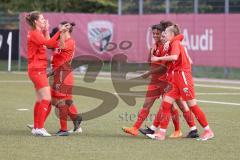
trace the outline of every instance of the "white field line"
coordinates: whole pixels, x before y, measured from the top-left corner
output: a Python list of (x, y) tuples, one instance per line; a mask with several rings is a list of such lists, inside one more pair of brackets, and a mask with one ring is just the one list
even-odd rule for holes
[(0, 80), (0, 83), (29, 83), (32, 81), (28, 80)]
[[(226, 92), (220, 92), (222, 93), (215, 92), (211, 93), (205, 92), (207, 93), (201, 92), (200, 93), (196, 93), (196, 95), (240, 95), (240, 93)], [(138, 94), (134, 93), (134, 94), (130, 92), (131, 93), (120, 93), (114, 92), (113, 94), (117, 95), (130, 96), (134, 96), (138, 97), (145, 96), (145, 94)]]
[(228, 86), (216, 85), (212, 85), (200, 84), (196, 84), (194, 85), (198, 87), (209, 88), (214, 88), (227, 89), (231, 89), (240, 90), (240, 87)]
[(212, 92), (214, 93), (207, 92), (203, 93), (205, 92), (198, 92), (200, 93), (196, 93), (196, 95), (240, 95), (239, 91), (238, 93), (228, 92)]
[(214, 79), (210, 78), (212, 79), (206, 78), (194, 78), (194, 81), (197, 82), (205, 82), (214, 83), (229, 84), (239, 84), (240, 86), (240, 81), (238, 80), (234, 80), (220, 79)]
[[(225, 102), (219, 101), (215, 101), (201, 100), (197, 100), (197, 102), (204, 103), (216, 104), (225, 105), (229, 105), (240, 106), (240, 103)], [(139, 95), (135, 95), (128, 93), (121, 93), (117, 94), (119, 93), (113, 93), (116, 95), (120, 95), (131, 96), (140, 97), (144, 97), (144, 95), (140, 95), (139, 93)]]
[[(240, 106), (240, 103), (225, 102), (220, 101), (216, 101), (202, 100), (197, 100), (197, 102), (203, 103), (216, 104), (225, 105), (229, 105)], [(144, 95), (140, 95), (140, 94), (137, 95), (129, 93), (115, 93), (117, 92), (113, 93), (116, 95), (131, 96), (140, 97), (144, 97)]]
[[(240, 87), (229, 86), (215, 85), (198, 84), (197, 84), (195, 84), (196, 87), (211, 88), (227, 89), (240, 90)], [(32, 81), (29, 80), (0, 80), (0, 83), (28, 83)], [(109, 78), (105, 77), (99, 77), (96, 79), (103, 79), (107, 80), (107, 79), (111, 80)], [(81, 78), (83, 77), (77, 76), (77, 78)]]
[(24, 108), (20, 108), (15, 110), (22, 111), (28, 111), (29, 109)]
[[(227, 105), (231, 105), (240, 106), (240, 103), (223, 102), (217, 101), (198, 100), (197, 100), (198, 102), (205, 103), (220, 104)], [(196, 84), (200, 87), (213, 88), (219, 88), (230, 89), (234, 89), (239, 90), (240, 88), (238, 87), (221, 86), (215, 85), (206, 85)], [(199, 93), (196, 95), (240, 95), (240, 93), (231, 93), (224, 92), (220, 93)], [(28, 83), (31, 81), (25, 80), (16, 80), (14, 81), (10, 80), (12, 81), (6, 80), (0, 80), (0, 83)], [(113, 93), (115, 94), (131, 96), (131, 93)], [(136, 95), (140, 97), (143, 95)], [(135, 94), (134, 96), (136, 96)]]
[[(217, 85), (203, 84), (195, 83), (196, 88), (197, 87), (210, 88), (214, 88), (229, 89), (240, 90), (240, 87), (233, 86), (229, 86)], [(28, 83), (32, 81), (29, 80), (0, 80), (0, 83)], [(97, 79), (107, 80), (111, 80), (111, 77), (104, 77), (98, 76)], [(83, 75), (74, 75), (75, 78), (83, 78)], [(208, 80), (208, 79), (204, 79), (204, 81), (202, 80), (199, 81), (203, 82), (207, 82)], [(209, 82), (213, 81), (210, 79), (209, 79)], [(226, 81), (222, 81), (228, 83), (227, 79)], [(231, 82), (230, 80), (229, 82)], [(21, 72), (20, 73), (21, 75)]]
[[(207, 82), (214, 83), (231, 84), (240, 84), (240, 80), (234, 80), (222, 79), (206, 78), (195, 78), (194, 76), (194, 81), (197, 82)], [(98, 77), (96, 78), (101, 79), (110, 79), (110, 77), (111, 73), (109, 72), (100, 72)], [(26, 75), (27, 77), (27, 72), (17, 71), (12, 71), (14, 72), (10, 72), (12, 74), (22, 75)], [(81, 77), (81, 78), (86, 74), (80, 74), (77, 72), (75, 72), (74, 75), (76, 77)], [(0, 71), (0, 74), (9, 74), (9, 72), (6, 71)], [(129, 73), (127, 74), (135, 75), (139, 75), (139, 73), (135, 72), (131, 72), (133, 73)]]
[(197, 102), (205, 103), (218, 104), (227, 105), (231, 105), (240, 106), (240, 103), (235, 103), (227, 102), (215, 101), (201, 100), (197, 100)]

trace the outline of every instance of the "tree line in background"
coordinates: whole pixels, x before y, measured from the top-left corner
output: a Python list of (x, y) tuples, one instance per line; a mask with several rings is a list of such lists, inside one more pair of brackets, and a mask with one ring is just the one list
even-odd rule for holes
[[(0, 0), (0, 12), (14, 13), (37, 10), (48, 12), (71, 12), (94, 13), (108, 13), (117, 14), (118, 0)], [(224, 13), (224, 0), (199, 0), (199, 13)], [(194, 0), (170, 0), (170, 12), (177, 13), (189, 13), (193, 12), (194, 4)], [(144, 13), (165, 13), (165, 0), (143, 0), (143, 7)], [(138, 6), (139, 0), (122, 0), (122, 8), (123, 14), (137, 14), (139, 5)], [(230, 10), (233, 12), (240, 12), (240, 0), (229, 0)]]
[[(90, 13), (97, 13), (118, 14), (118, 0), (0, 0), (0, 28), (17, 28), (18, 20), (18, 12), (28, 12), (33, 10), (37, 10), (45, 12), (67, 12)], [(225, 0), (198, 0), (199, 3), (198, 8), (198, 13), (224, 13)], [(194, 13), (194, 0), (170, 0), (170, 13)], [(165, 0), (143, 0), (143, 14), (150, 14), (165, 13), (166, 3), (165, 5)], [(139, 14), (139, 0), (122, 0), (122, 14)], [(230, 13), (240, 13), (240, 0), (229, 0), (229, 9)]]

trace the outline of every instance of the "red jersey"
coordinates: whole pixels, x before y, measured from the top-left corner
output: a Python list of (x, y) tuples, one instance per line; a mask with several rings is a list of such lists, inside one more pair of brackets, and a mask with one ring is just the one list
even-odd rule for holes
[[(153, 52), (153, 55), (159, 57), (164, 56), (167, 52), (166, 53), (163, 49), (163, 47), (162, 43), (159, 45), (156, 44), (156, 48)], [(164, 80), (166, 79), (166, 75), (164, 73), (164, 75), (156, 73), (155, 73), (153, 74), (152, 75), (152, 79)], [(160, 62), (151, 62), (151, 69), (153, 69), (158, 68), (160, 64), (164, 64), (166, 63), (162, 61)]]
[(59, 52), (53, 55), (52, 64), (54, 70), (56, 69), (62, 65), (68, 62), (72, 62), (71, 61), (73, 58), (75, 50), (75, 41), (71, 38), (70, 38), (65, 41), (65, 47), (64, 49), (60, 49)]
[(173, 62), (169, 63), (170, 64), (170, 68), (169, 71), (182, 71), (191, 72), (191, 63), (187, 54), (185, 51), (185, 49), (181, 43), (181, 42), (183, 39), (183, 35), (179, 35), (175, 37), (174, 38), (170, 43), (169, 54), (172, 55), (177, 55), (178, 57), (179, 58), (175, 61), (171, 61)]
[(28, 34), (27, 38), (28, 52), (28, 69), (46, 69), (47, 67), (47, 62), (46, 47), (53, 47), (56, 42), (57, 44), (57, 40), (60, 34), (60, 32), (57, 32), (52, 38), (48, 40), (44, 37), (42, 32), (36, 29), (35, 30), (29, 31)]

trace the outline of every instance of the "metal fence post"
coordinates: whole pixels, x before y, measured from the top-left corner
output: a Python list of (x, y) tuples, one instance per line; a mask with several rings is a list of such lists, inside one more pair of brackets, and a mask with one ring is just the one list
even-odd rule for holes
[(165, 0), (166, 8), (165, 12), (167, 13), (165, 14), (169, 14), (170, 12), (170, 0)]
[(118, 0), (118, 15), (122, 15), (122, 0)]
[(20, 32), (21, 28), (20, 17), (20, 13), (18, 17), (19, 21), (19, 25), (18, 23), (19, 29), (19, 33), (18, 31), (19, 37), (18, 36), (19, 40), (19, 42), (18, 40), (19, 44), (18, 49), (19, 47), (18, 54), (18, 71), (22, 70), (21, 69), (21, 56), (20, 52), (22, 52), (20, 50), (21, 46), (20, 48), (21, 44), (21, 36)]
[[(224, 5), (225, 10), (225, 14), (229, 14), (229, 0), (225, 0), (225, 7)], [(224, 78), (228, 78), (229, 76), (229, 68), (228, 67), (224, 67)], [(225, 28), (225, 33), (223, 34), (226, 34), (226, 30)], [(226, 54), (226, 53), (225, 52), (225, 54)]]
[(194, 0), (194, 12), (196, 15), (199, 11), (199, 1), (198, 0)]
[(143, 13), (143, 0), (139, 0), (139, 15), (142, 15)]
[(229, 12), (229, 0), (225, 0), (225, 14), (228, 14)]

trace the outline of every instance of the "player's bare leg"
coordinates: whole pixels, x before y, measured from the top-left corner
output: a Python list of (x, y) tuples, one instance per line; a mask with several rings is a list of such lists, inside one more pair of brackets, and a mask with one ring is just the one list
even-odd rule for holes
[(153, 105), (156, 99), (156, 98), (151, 97), (147, 97), (146, 99), (145, 97), (145, 101), (142, 109), (140, 110), (138, 115), (137, 120), (133, 126), (134, 127), (124, 127), (122, 128), (124, 132), (130, 134), (134, 136), (137, 136), (138, 135), (138, 131), (144, 121), (147, 117), (151, 108)]
[(178, 105), (174, 102), (171, 109), (172, 120), (174, 124), (175, 129), (173, 133), (168, 137), (173, 138), (178, 138), (182, 137), (183, 134), (182, 133), (180, 128), (179, 115), (178, 109)]
[(175, 100), (174, 98), (168, 96), (164, 96), (164, 98), (162, 102), (161, 106), (157, 114), (158, 115), (162, 115), (158, 118), (160, 118), (160, 127), (159, 131), (153, 134), (147, 134), (147, 136), (153, 139), (160, 140), (164, 140), (166, 135), (167, 128), (171, 114), (171, 108)]

